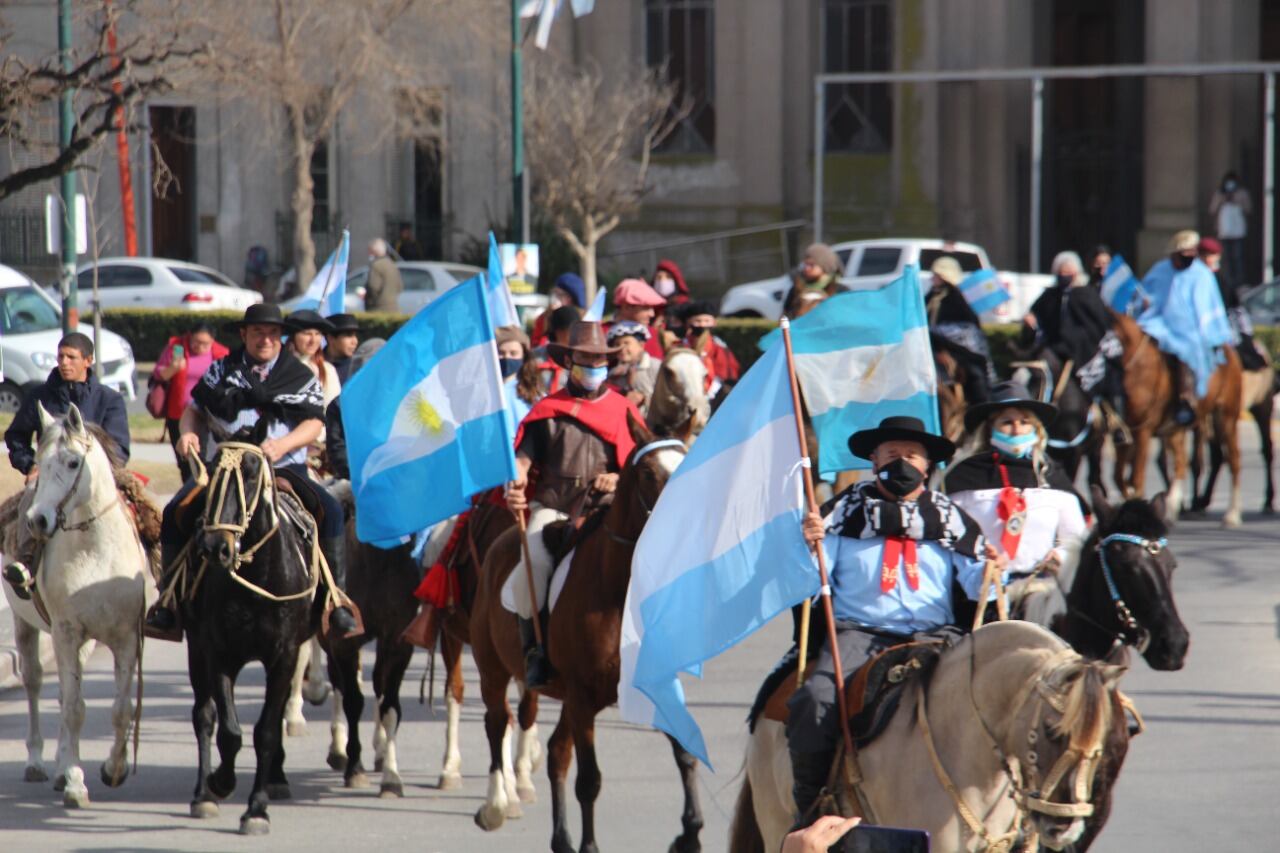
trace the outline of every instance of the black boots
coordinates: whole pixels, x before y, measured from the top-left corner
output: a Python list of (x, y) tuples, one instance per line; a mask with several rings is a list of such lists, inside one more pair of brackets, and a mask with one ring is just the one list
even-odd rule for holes
[(16, 596), (25, 601), (31, 599), (31, 589), (34, 584), (32, 576), (25, 564), (19, 561), (14, 561), (5, 566), (3, 570), (3, 578), (12, 588)]
[(144, 626), (144, 635), (150, 638), (177, 642), (181, 642), (183, 635), (176, 611), (163, 604), (166, 599), (166, 594), (174, 580), (176, 566), (174, 566), (179, 550), (168, 544), (162, 542), (162, 557), (161, 561), (162, 575), (159, 585), (160, 600), (150, 608), (146, 615)]
[(790, 753), (793, 773), (793, 797), (795, 801), (797, 818), (794, 829), (800, 829), (809, 826), (819, 815), (815, 806), (827, 784), (835, 757), (835, 751), (819, 752), (799, 752), (792, 750)]
[[(528, 690), (539, 689), (548, 685), (555, 675), (544, 647), (538, 645), (536, 632), (533, 620), (517, 617), (521, 641), (524, 652), (525, 676), (525, 685)], [(539, 615), (545, 641), (546, 629), (549, 621), (548, 612), (544, 609)]]
[[(320, 540), (320, 549), (329, 567), (335, 586), (345, 592), (345, 534)], [(359, 625), (350, 608), (344, 605), (337, 605), (329, 614), (330, 633), (337, 638), (346, 638), (359, 632)]]

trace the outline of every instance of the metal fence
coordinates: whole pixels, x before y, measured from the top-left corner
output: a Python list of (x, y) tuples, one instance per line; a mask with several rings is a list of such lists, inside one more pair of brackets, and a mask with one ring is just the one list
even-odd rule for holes
[(17, 208), (0, 211), (0, 263), (13, 266), (47, 265), (51, 259), (46, 250), (46, 237), (43, 210), (27, 208)]

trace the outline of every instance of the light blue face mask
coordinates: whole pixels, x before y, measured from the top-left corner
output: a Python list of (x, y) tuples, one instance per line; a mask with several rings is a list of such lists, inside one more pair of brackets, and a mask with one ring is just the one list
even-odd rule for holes
[(578, 364), (573, 364), (571, 372), (571, 376), (578, 385), (588, 392), (594, 392), (607, 380), (609, 370), (607, 366), (593, 367), (588, 367)]
[(991, 439), (993, 447), (1000, 452), (1010, 457), (1021, 458), (1031, 455), (1038, 441), (1039, 437), (1035, 431), (1020, 435), (1015, 435), (999, 430), (993, 430)]

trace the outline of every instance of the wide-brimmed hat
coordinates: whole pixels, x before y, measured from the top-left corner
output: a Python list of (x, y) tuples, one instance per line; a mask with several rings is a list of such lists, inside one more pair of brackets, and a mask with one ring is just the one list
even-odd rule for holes
[(936, 277), (952, 285), (958, 285), (964, 278), (964, 272), (958, 260), (950, 255), (943, 255), (935, 260), (930, 268), (930, 272)]
[(308, 329), (315, 329), (327, 334), (333, 332), (334, 328), (331, 322), (314, 310), (302, 309), (291, 312), (284, 320), (284, 328), (292, 333)]
[(229, 330), (238, 330), (250, 325), (272, 325), (284, 327), (285, 323), (283, 315), (279, 305), (272, 303), (257, 303), (247, 307), (242, 319), (226, 323), (225, 328)]
[(336, 334), (351, 333), (359, 332), (359, 324), (355, 315), (347, 313), (340, 313), (331, 315), (327, 318), (332, 327), (332, 333)]
[(1197, 231), (1189, 229), (1184, 229), (1173, 234), (1168, 243), (1167, 250), (1167, 254), (1172, 254), (1192, 251), (1196, 251), (1200, 242), (1200, 236)]
[(621, 348), (617, 346), (610, 347), (607, 343), (600, 323), (593, 321), (578, 321), (570, 328), (568, 344), (562, 345), (553, 342), (547, 345), (548, 356), (556, 363), (563, 367), (570, 367), (574, 352), (595, 356), (608, 356), (612, 361)]
[(888, 441), (903, 440), (918, 442), (924, 446), (931, 463), (947, 462), (956, 452), (956, 445), (947, 438), (928, 432), (922, 421), (917, 418), (908, 416), (892, 416), (883, 419), (876, 428), (857, 431), (849, 438), (848, 445), (853, 455), (868, 460), (876, 447)]
[(1009, 408), (1017, 408), (1032, 412), (1045, 427), (1056, 418), (1058, 411), (1056, 406), (1033, 398), (1025, 385), (1010, 380), (998, 384), (992, 389), (990, 401), (973, 405), (966, 410), (964, 417), (965, 430), (971, 431), (977, 428), (996, 412)]

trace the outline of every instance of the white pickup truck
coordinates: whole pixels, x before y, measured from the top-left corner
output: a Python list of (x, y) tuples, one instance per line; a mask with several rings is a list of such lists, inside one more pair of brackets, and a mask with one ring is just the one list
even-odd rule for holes
[[(838, 243), (832, 246), (840, 260), (845, 273), (840, 279), (841, 286), (853, 290), (879, 289), (899, 277), (907, 265), (914, 264), (922, 271), (921, 286), (926, 289), (931, 285), (927, 270), (942, 255), (954, 256), (966, 273), (992, 268), (984, 248), (974, 244), (921, 238), (885, 238)], [(783, 276), (736, 286), (727, 291), (721, 303), (721, 315), (734, 317), (759, 317), (774, 320), (780, 319), (786, 297), (792, 285), (791, 275)], [(1025, 315), (1041, 292), (1054, 283), (1051, 275), (999, 271), (998, 276), (1013, 298), (980, 317), (985, 322), (1017, 322)]]

